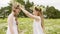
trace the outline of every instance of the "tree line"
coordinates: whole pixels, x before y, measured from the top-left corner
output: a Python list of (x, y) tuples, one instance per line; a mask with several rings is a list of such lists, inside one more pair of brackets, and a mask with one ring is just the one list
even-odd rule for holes
[[(45, 18), (54, 18), (52, 19), (60, 18), (60, 11), (53, 6), (48, 7), (50, 6), (48, 6), (46, 7), (42, 5), (39, 6), (46, 10), (43, 11), (43, 13)], [(3, 7), (1, 7), (0, 12), (0, 18), (4, 18), (3, 19), (7, 17), (9, 17), (7, 16), (11, 13), (12, 9), (12, 5), (13, 4), (9, 3), (9, 6)], [(29, 2), (29, 0), (26, 1), (26, 2), (23, 0), (18, 0), (16, 1), (25, 6), (25, 9), (31, 13), (34, 12), (29, 8), (35, 5), (34, 4), (33, 2)], [(27, 17), (21, 10), (21, 13), (19, 13), (18, 17)]]

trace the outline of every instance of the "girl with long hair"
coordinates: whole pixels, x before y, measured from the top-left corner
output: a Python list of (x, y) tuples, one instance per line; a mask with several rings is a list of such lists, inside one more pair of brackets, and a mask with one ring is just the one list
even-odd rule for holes
[(44, 23), (42, 10), (43, 9), (39, 8), (39, 6), (35, 6), (37, 7), (34, 7), (33, 12), (33, 14), (30, 13), (22, 7), (19, 8), (29, 17), (34, 19), (33, 26), (33, 34), (44, 34)]
[(17, 15), (19, 14), (20, 10), (20, 9), (18, 4), (14, 4), (16, 5), (12, 6), (12, 11), (10, 15), (8, 17), (8, 21), (7, 19), (8, 25), (8, 26), (6, 34), (18, 34), (18, 26)]

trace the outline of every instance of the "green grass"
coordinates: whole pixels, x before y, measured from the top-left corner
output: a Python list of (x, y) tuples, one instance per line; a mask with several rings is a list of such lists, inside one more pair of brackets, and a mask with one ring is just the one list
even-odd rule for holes
[[(44, 20), (45, 28), (45, 33), (48, 34), (60, 34), (60, 19), (46, 19)], [(20, 31), (21, 32), (19, 33), (24, 32), (24, 34), (32, 34), (33, 32), (32, 27), (33, 23), (33, 19), (27, 18), (19, 18), (18, 20), (19, 22), (18, 27)], [(0, 19), (0, 34), (6, 34), (7, 26), (7, 19), (2, 20), (4, 19)]]

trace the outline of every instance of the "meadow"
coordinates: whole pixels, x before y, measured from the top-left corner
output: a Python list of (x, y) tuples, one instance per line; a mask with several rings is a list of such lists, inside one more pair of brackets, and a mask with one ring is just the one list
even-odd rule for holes
[[(45, 29), (45, 33), (48, 34), (60, 34), (60, 19), (44, 19)], [(27, 18), (18, 18), (19, 23), (18, 26), (20, 33), (23, 34), (23, 33), (26, 34), (33, 34), (33, 28), (32, 27), (33, 23), (33, 19)], [(0, 19), (0, 34), (6, 34), (7, 27), (8, 27), (7, 21), (6, 17), (5, 19)]]

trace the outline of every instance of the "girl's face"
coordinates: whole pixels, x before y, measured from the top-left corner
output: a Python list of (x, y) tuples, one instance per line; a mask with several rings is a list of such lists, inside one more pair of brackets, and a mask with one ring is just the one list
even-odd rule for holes
[(38, 14), (39, 12), (34, 9), (33, 10), (33, 14), (37, 16), (38, 16)]
[(22, 11), (18, 8), (15, 8), (15, 14), (18, 15), (20, 11), (21, 12)]

